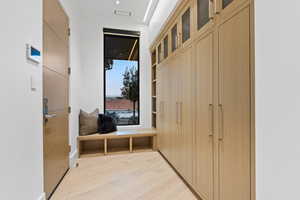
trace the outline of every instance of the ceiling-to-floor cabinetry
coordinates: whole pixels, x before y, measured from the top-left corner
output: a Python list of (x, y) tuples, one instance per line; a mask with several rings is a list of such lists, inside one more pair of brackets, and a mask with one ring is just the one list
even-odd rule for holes
[(253, 114), (254, 107), (252, 103), (253, 95), (253, 53), (252, 25), (253, 17), (253, 2), (249, 0), (183, 0), (178, 6), (173, 14), (152, 46), (153, 51), (160, 52), (158, 56), (159, 63), (157, 67), (157, 120), (159, 147), (161, 153), (185, 180), (196, 193), (204, 200), (254, 200), (254, 154), (253, 143), (254, 139)]
[(212, 199), (213, 195), (213, 149), (214, 119), (213, 84), (213, 33), (210, 32), (202, 37), (197, 41), (195, 43), (195, 69), (194, 73), (195, 77), (195, 102), (194, 106), (195, 112), (195, 135), (194, 150), (195, 156), (193, 157), (194, 161), (195, 171), (195, 189), (200, 195), (206, 199)]
[[(250, 12), (248, 8), (246, 8), (222, 24), (218, 29), (219, 57), (219, 93), (218, 101), (220, 112), (219, 122), (220, 126), (218, 138), (219, 140), (219, 183), (220, 199), (237, 199), (250, 200), (250, 156), (250, 133), (251, 129), (250, 122), (250, 112), (251, 114), (250, 102), (250, 26), (249, 22)], [(225, 184), (230, 182), (232, 184)]]

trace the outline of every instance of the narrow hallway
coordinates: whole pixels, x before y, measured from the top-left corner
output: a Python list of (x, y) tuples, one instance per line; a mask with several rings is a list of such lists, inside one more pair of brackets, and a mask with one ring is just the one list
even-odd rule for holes
[(139, 153), (85, 158), (79, 159), (79, 167), (71, 169), (51, 199), (54, 200), (97, 200), (102, 199), (121, 200), (157, 200), (161, 199), (184, 200), (194, 200), (196, 198), (183, 182), (161, 156), (156, 152), (145, 152)]

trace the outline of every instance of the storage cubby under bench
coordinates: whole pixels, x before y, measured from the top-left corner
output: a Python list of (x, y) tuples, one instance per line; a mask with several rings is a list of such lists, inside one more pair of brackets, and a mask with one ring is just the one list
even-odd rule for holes
[(92, 156), (109, 155), (117, 153), (129, 153), (143, 151), (153, 151), (157, 150), (157, 134), (156, 129), (137, 129), (133, 130), (128, 130), (118, 131), (108, 134), (96, 134), (85, 136), (78, 136), (77, 141), (77, 145), (79, 157), (86, 156)]

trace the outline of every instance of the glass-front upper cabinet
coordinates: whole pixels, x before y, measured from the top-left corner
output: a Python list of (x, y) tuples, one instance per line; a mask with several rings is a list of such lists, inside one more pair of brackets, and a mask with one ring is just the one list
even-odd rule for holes
[(235, 0), (222, 0), (222, 8), (224, 9), (225, 8)]
[(171, 47), (173, 53), (178, 47), (178, 35), (177, 24), (176, 24), (172, 27), (171, 32)]
[(189, 7), (182, 16), (182, 43), (183, 43), (189, 39), (190, 39), (191, 35), (191, 10)]
[(169, 45), (169, 37), (168, 39), (169, 35), (165, 35), (167, 36), (165, 37), (163, 42), (164, 46), (164, 58), (167, 58), (168, 57)]
[(209, 22), (210, 18), (210, 0), (197, 0), (197, 27), (199, 31), (203, 26)]
[(160, 43), (157, 50), (158, 52), (158, 63), (161, 63), (162, 59), (162, 50), (161, 45)]

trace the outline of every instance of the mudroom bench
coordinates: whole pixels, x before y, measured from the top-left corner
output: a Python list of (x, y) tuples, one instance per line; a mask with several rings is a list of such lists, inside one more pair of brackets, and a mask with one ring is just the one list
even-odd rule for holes
[(153, 151), (157, 150), (157, 134), (156, 129), (136, 129), (134, 130), (126, 130), (118, 131), (108, 134), (96, 134), (85, 136), (78, 136), (77, 140), (77, 144), (78, 152), (79, 157), (99, 156), (123, 153), (130, 153), (144, 151)]

